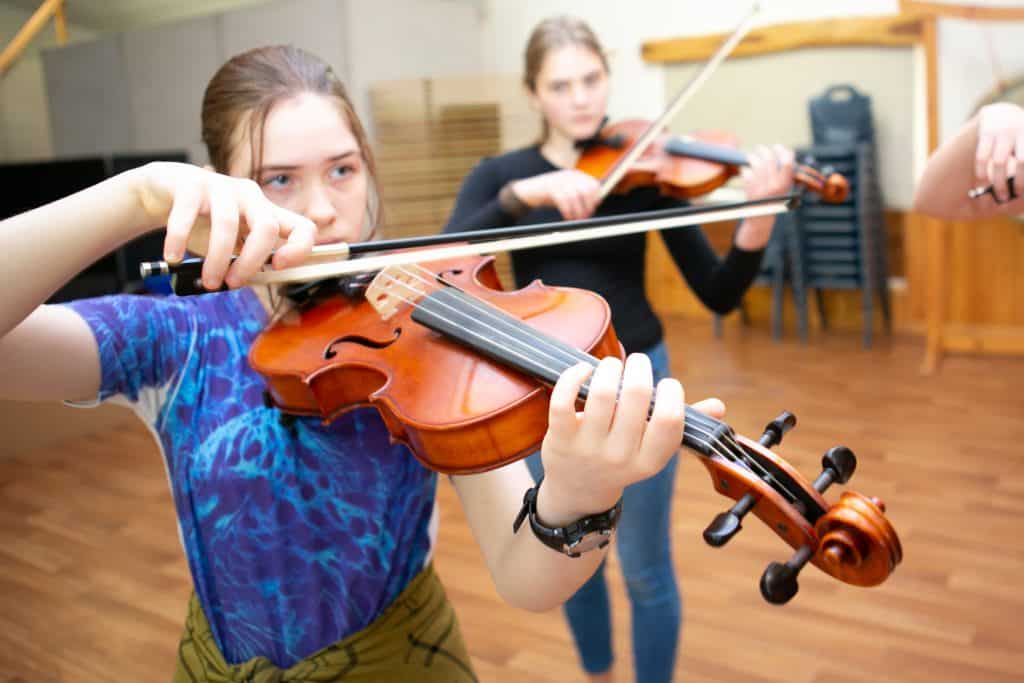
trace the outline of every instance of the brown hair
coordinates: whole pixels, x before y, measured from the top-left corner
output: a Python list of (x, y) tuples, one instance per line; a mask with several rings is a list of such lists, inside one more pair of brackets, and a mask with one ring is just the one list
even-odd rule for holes
[[(577, 18), (564, 15), (545, 19), (536, 26), (529, 37), (524, 53), (524, 85), (532, 92), (536, 93), (536, 80), (542, 67), (545, 58), (550, 51), (569, 45), (577, 45), (588, 49), (600, 58), (606, 71), (610, 71), (606, 55), (596, 35), (587, 23)], [(546, 119), (543, 123), (542, 140), (548, 138), (549, 128)]]
[(380, 210), (376, 189), (376, 165), (366, 133), (354, 109), (344, 86), (331, 67), (315, 55), (294, 46), (279, 45), (257, 48), (234, 56), (218, 69), (206, 88), (201, 109), (202, 139), (206, 146), (211, 164), (217, 172), (227, 173), (235, 146), (244, 139), (243, 132), (248, 134), (252, 163), (250, 177), (255, 180), (257, 171), (262, 165), (264, 124), (271, 109), (281, 101), (305, 93), (312, 93), (335, 99), (358, 144), (369, 175), (370, 194), (368, 214), (372, 226), (376, 226)]

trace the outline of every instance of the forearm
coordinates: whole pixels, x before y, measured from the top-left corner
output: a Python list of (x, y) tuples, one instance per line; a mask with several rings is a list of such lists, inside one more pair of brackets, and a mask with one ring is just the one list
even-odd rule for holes
[(444, 229), (446, 233), (470, 231), (510, 226), (515, 219), (503, 210), (500, 200), (496, 197), (471, 207), (463, 206), (458, 206)]
[(763, 244), (752, 249), (744, 248), (743, 244), (751, 244), (741, 238), (748, 219), (737, 230), (733, 246), (723, 259), (716, 254), (701, 232), (678, 232), (674, 234), (664, 233), (666, 242), (677, 266), (694, 293), (708, 309), (719, 314), (726, 314), (733, 310), (758, 274), (763, 254)]
[[(969, 218), (980, 210), (981, 202), (969, 200), (967, 193), (975, 184), (974, 161), (978, 141), (979, 117), (975, 117), (959, 131), (956, 136), (941, 146), (929, 159), (915, 191), (913, 206), (914, 210), (939, 217), (951, 219)], [(991, 205), (991, 199), (984, 199), (985, 205)]]
[[(523, 462), (517, 462), (495, 471), (451, 479), (459, 493), (468, 520), (480, 547), (496, 587), (505, 601), (516, 607), (533, 611), (544, 611), (558, 606), (574, 594), (589, 578), (603, 559), (608, 548), (592, 550), (574, 559), (543, 544), (534, 534), (527, 518), (517, 532), (513, 533), (513, 523), (522, 503), (522, 495), (534, 484)], [(540, 487), (537, 503), (538, 516), (545, 525), (553, 527), (566, 525), (582, 517), (609, 509), (618, 500), (590, 499), (580, 504), (570, 502), (570, 495), (557, 492), (557, 483), (546, 480)]]
[(3, 303), (0, 307), (0, 337), (7, 334), (73, 276), (132, 237), (159, 226), (146, 224), (152, 221), (138, 200), (134, 184), (135, 175), (128, 172), (50, 204), (0, 222), (0, 268), (5, 273), (6, 289)]

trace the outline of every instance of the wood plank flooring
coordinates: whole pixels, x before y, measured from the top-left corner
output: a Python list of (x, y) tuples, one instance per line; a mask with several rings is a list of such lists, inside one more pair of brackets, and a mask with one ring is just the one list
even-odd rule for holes
[[(724, 549), (707, 548), (699, 536), (706, 523), (729, 503), (714, 493), (704, 468), (688, 453), (681, 464), (673, 510), (674, 557), (685, 598), (685, 624), (676, 680), (727, 683), (797, 683), (1015, 681), (1024, 680), (1024, 634), (1017, 621), (1024, 610), (1024, 548), (1017, 514), (1024, 513), (1024, 359), (952, 356), (934, 378), (918, 375), (921, 343), (914, 338), (883, 340), (871, 352), (859, 348), (859, 334), (818, 334), (806, 348), (792, 340), (773, 344), (764, 330), (727, 326), (723, 340), (714, 340), (707, 322), (666, 320), (676, 375), (684, 380), (690, 401), (713, 394), (727, 401), (731, 425), (753, 438), (783, 408), (796, 413), (800, 423), (777, 451), (809, 477), (817, 475), (822, 452), (843, 443), (857, 453), (860, 467), (847, 488), (884, 499), (904, 546), (905, 560), (888, 582), (872, 590), (842, 585), (809, 567), (801, 577), (801, 593), (785, 608), (766, 604), (756, 585), (767, 562), (787, 559), (789, 551), (755, 519)], [(136, 423), (19, 454), (0, 463), (0, 683), (169, 681), (189, 587), (163, 468), (146, 428)], [(559, 612), (537, 615), (505, 607), (495, 593), (450, 484), (441, 482), (442, 523), (437, 553), (437, 566), (457, 609), (481, 681), (580, 681), (569, 637)], [(628, 605), (615, 557), (608, 567), (615, 607), (616, 680), (631, 681)]]

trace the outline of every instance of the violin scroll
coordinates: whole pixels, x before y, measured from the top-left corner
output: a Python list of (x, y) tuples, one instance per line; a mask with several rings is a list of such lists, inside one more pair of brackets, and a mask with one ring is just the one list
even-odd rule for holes
[(794, 173), (794, 181), (817, 193), (825, 203), (836, 204), (845, 202), (849, 196), (850, 190), (849, 181), (842, 175), (836, 172), (830, 167), (824, 167), (820, 170), (806, 162), (798, 165)]
[(785, 604), (798, 592), (798, 574), (809, 562), (840, 581), (859, 586), (872, 586), (882, 583), (902, 560), (902, 548), (896, 532), (886, 517), (884, 502), (850, 491), (844, 492), (836, 504), (830, 506), (821, 495), (835, 483), (846, 484), (856, 470), (856, 457), (850, 449), (840, 446), (829, 449), (822, 458), (822, 471), (811, 484), (786, 462), (768, 449), (781, 442), (783, 435), (795, 425), (795, 416), (785, 412), (767, 425), (761, 438), (756, 442), (740, 436), (735, 437), (737, 450), (703, 459), (719, 492), (738, 501), (731, 509), (716, 516), (704, 532), (705, 541), (716, 548), (724, 545), (740, 531), (742, 518), (751, 511), (796, 551), (788, 561), (770, 563), (760, 579), (761, 595), (772, 604)]

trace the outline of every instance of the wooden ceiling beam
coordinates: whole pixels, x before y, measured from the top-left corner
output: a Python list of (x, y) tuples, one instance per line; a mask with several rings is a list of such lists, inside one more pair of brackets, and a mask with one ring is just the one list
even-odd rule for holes
[[(811, 47), (860, 46), (881, 46), (904, 47), (916, 45), (921, 41), (923, 30), (922, 18), (915, 16), (892, 15), (803, 21), (777, 24), (752, 30), (733, 51), (732, 57), (754, 56)], [(642, 58), (649, 63), (673, 63), (702, 61), (710, 57), (729, 34), (719, 34), (648, 41), (642, 45)]]
[(6, 73), (39, 32), (43, 29), (50, 18), (55, 16), (58, 42), (63, 45), (67, 39), (67, 31), (63, 8), (63, 0), (45, 0), (27, 21), (0, 54), (0, 76)]

